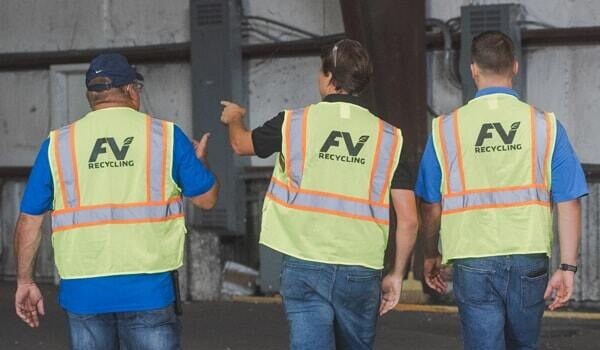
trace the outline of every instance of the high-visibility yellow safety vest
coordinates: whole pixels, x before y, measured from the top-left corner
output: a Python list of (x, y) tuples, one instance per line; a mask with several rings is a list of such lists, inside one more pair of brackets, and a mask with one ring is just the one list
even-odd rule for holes
[(50, 133), (49, 157), (54, 186), (54, 209), (52, 215), (52, 239), (56, 265), (61, 278), (65, 279), (141, 273), (155, 273), (173, 270), (182, 265), (184, 239), (186, 234), (182, 199), (179, 188), (172, 179), (173, 123), (152, 118), (129, 108), (108, 108), (88, 113), (85, 117), (69, 125)]
[(451, 114), (435, 118), (432, 124), (432, 136), (437, 157), (442, 170), (442, 214), (440, 235), (442, 255), (445, 262), (453, 259), (517, 254), (544, 253), (550, 255), (552, 246), (551, 181), (551, 162), (556, 136), (556, 120), (554, 114), (544, 112), (507, 94), (491, 94), (474, 99)]
[(402, 146), (402, 136), (400, 130), (373, 115), (367, 110), (354, 104), (339, 102), (323, 102), (303, 108), (286, 111), (282, 131), (282, 150), (276, 163), (272, 179), (268, 188), (263, 209), (261, 243), (283, 253), (305, 260), (336, 264), (357, 265), (378, 269), (382, 269), (389, 228), (389, 198), (391, 179), (398, 163)]

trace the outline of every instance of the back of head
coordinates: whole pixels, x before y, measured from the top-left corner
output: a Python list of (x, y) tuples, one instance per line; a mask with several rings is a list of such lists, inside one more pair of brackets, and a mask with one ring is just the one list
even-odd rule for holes
[[(141, 89), (143, 78), (127, 60), (124, 56), (117, 53), (108, 53), (96, 56), (91, 62), (86, 75), (87, 98), (92, 109), (102, 108), (102, 106), (109, 107), (121, 106), (139, 109), (139, 89)], [(132, 89), (133, 85), (137, 88)]]
[(514, 46), (512, 41), (508, 36), (501, 32), (497, 31), (487, 31), (478, 35), (473, 39), (471, 48), (472, 62), (476, 64), (484, 73), (506, 76), (512, 76), (515, 59)]
[[(130, 98), (126, 91), (125, 87), (121, 86), (122, 87), (115, 87), (97, 91), (89, 90), (87, 91), (86, 96), (91, 108), (95, 110), (95, 106), (100, 104), (111, 103), (117, 104), (121, 103), (124, 107), (130, 104)], [(112, 80), (107, 77), (97, 77), (90, 80), (90, 85), (98, 86), (99, 85), (111, 86)]]
[(324, 74), (332, 73), (332, 79), (331, 81), (337, 90), (342, 90), (350, 94), (359, 94), (363, 91), (370, 80), (372, 73), (372, 68), (368, 53), (359, 42), (348, 39), (344, 39), (331, 46), (324, 49), (321, 54), (322, 65), (321, 69)]

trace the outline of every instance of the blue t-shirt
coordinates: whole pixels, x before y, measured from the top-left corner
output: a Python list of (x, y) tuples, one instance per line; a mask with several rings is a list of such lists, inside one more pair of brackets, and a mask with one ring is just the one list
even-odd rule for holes
[[(557, 121), (557, 133), (555, 147), (551, 162), (552, 179), (551, 180), (551, 193), (554, 202), (562, 202), (576, 199), (588, 194), (587, 182), (581, 165), (570, 143), (566, 132), (563, 126)], [(441, 169), (436, 154), (431, 135), (430, 134), (421, 161), (415, 189), (415, 194), (425, 201), (431, 203), (437, 203), (441, 202), (441, 186), (442, 176)], [(518, 96), (514, 90), (500, 87), (494, 87), (480, 90), (476, 95), (476, 97), (497, 93), (504, 93)]]
[[(149, 310), (165, 307), (174, 301), (174, 291), (170, 272), (152, 274), (140, 274), (74, 279), (63, 279), (60, 284), (59, 301), (60, 305), (69, 312), (83, 314)], [(172, 174), (173, 179), (181, 189), (184, 196), (189, 197), (197, 196), (205, 193), (211, 189), (215, 183), (215, 179), (213, 175), (195, 156), (193, 145), (180, 128), (175, 125), (174, 132), (173, 163)], [(52, 209), (53, 197), (53, 181), (48, 158), (48, 151), (49, 141), (47, 138), (42, 144), (30, 174), (21, 204), (21, 212), (32, 215), (40, 215)]]

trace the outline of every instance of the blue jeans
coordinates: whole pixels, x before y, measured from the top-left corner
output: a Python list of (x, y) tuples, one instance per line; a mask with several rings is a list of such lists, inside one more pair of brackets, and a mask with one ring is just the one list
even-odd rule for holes
[(141, 350), (165, 350), (180, 349), (180, 335), (181, 331), (180, 322), (174, 312), (173, 305), (162, 309), (133, 312), (123, 312), (81, 315), (68, 312), (69, 334), (71, 349), (76, 350), (110, 350), (114, 349)]
[(533, 254), (464, 259), (454, 260), (453, 287), (458, 306), (464, 344), (466, 350), (537, 349), (542, 317), (545, 307), (543, 296), (548, 282), (548, 259), (545, 255)]
[(281, 292), (284, 307), (290, 328), (290, 350), (317, 350), (372, 349), (373, 345), (380, 298), (381, 271), (358, 266), (337, 265), (306, 261), (287, 256), (283, 259), (281, 282)]

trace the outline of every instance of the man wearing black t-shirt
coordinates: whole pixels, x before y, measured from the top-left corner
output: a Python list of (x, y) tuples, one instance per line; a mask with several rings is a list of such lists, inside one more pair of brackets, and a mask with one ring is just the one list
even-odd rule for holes
[[(228, 126), (231, 145), (238, 155), (255, 155), (264, 158), (279, 152), (272, 180), (266, 195), (261, 232), (261, 243), (284, 254), (281, 289), (283, 303), (290, 326), (290, 349), (372, 349), (377, 317), (394, 308), (399, 301), (403, 280), (416, 238), (417, 220), (414, 192), (414, 177), (402, 148), (401, 131), (373, 115), (357, 96), (369, 81), (371, 69), (367, 53), (357, 41), (343, 40), (323, 52), (319, 81), (322, 102), (300, 109), (284, 111), (251, 132), (243, 124), (245, 109), (225, 100), (221, 121)], [(381, 281), (381, 274), (389, 226), (389, 200), (390, 196), (396, 213), (396, 253), (393, 269)]]

